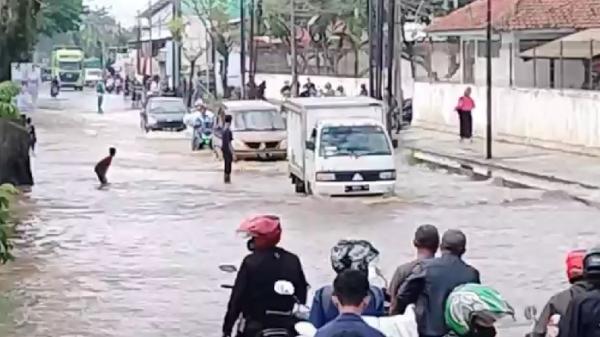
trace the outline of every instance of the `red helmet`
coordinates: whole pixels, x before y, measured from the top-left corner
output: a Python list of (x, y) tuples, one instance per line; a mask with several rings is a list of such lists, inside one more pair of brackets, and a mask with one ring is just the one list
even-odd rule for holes
[(567, 276), (570, 281), (580, 278), (583, 274), (583, 261), (586, 254), (586, 250), (572, 250), (567, 255), (566, 262)]
[(241, 223), (237, 231), (246, 233), (253, 238), (254, 246), (257, 249), (266, 249), (274, 247), (279, 243), (281, 236), (281, 231), (282, 233), (279, 217), (272, 215), (260, 215), (247, 219)]

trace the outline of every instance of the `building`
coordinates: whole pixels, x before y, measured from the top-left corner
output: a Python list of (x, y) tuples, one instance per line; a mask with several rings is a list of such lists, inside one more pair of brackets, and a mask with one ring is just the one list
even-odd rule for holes
[[(600, 1), (594, 0), (490, 0), (492, 7), (493, 40), (492, 45), (492, 57), (493, 85), (498, 86), (507, 86), (549, 88), (571, 88), (575, 89), (593, 87), (592, 83), (596, 73), (596, 58), (600, 53), (600, 43), (590, 42), (594, 40), (600, 40), (600, 31), (593, 28), (600, 28)], [(445, 16), (435, 19), (427, 28), (431, 44), (429, 77), (435, 80), (481, 85), (486, 82), (486, 38), (487, 0), (477, 0), (472, 3)]]

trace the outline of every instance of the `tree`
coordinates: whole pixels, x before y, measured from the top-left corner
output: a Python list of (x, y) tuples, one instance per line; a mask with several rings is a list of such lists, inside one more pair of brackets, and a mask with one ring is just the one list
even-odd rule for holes
[(195, 66), (198, 59), (203, 55), (206, 50), (197, 39), (191, 38), (186, 29), (189, 25), (184, 21), (182, 17), (176, 17), (168, 23), (173, 40), (181, 46), (183, 54), (190, 64), (190, 75), (188, 81), (186, 102), (188, 107), (192, 107), (193, 82), (195, 71)]
[(233, 44), (233, 40), (231, 34), (229, 24), (229, 18), (227, 10), (228, 4), (228, 0), (183, 0), (183, 5), (192, 10), (202, 23), (210, 38), (211, 45), (222, 58), (223, 62), (221, 70), (221, 74), (222, 86), (225, 93), (225, 97), (229, 97), (228, 74), (229, 58)]
[(80, 24), (80, 15), (83, 9), (81, 0), (5, 0), (0, 6), (0, 81), (10, 79), (10, 62), (26, 62), (31, 60), (33, 47), (37, 41), (39, 34), (51, 36), (56, 33), (64, 32), (75, 29)]
[(10, 234), (12, 230), (11, 225), (11, 215), (9, 209), (10, 205), (18, 191), (15, 187), (9, 184), (0, 185), (0, 263), (3, 264), (13, 259), (13, 255), (11, 253), (13, 246), (10, 240)]

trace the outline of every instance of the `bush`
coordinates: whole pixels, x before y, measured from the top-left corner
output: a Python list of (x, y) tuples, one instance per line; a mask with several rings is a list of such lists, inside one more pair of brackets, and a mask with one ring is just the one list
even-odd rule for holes
[(11, 223), (10, 218), (9, 206), (19, 192), (12, 184), (4, 184), (0, 186), (0, 263), (4, 264), (8, 261), (13, 259), (13, 255), (10, 253), (13, 247), (10, 241), (10, 235), (9, 235)]
[(18, 84), (17, 86), (14, 82), (6, 81), (0, 83), (0, 118), (11, 118), (18, 119), (20, 114), (17, 108), (13, 103), (13, 98), (18, 95), (20, 90)]

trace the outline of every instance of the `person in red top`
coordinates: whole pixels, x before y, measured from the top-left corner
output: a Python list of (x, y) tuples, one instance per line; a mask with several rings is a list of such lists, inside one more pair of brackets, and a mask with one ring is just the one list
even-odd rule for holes
[(459, 98), (458, 103), (455, 109), (459, 115), (460, 127), (460, 140), (468, 139), (472, 139), (472, 111), (475, 107), (474, 101), (471, 97), (471, 88), (467, 87), (465, 91), (463, 96)]
[(109, 150), (109, 156), (106, 157), (97, 163), (95, 167), (95, 172), (101, 184), (100, 188), (101, 187), (108, 185), (108, 182), (106, 178), (106, 174), (112, 162), (113, 157), (116, 155), (116, 150), (114, 147), (110, 147)]

